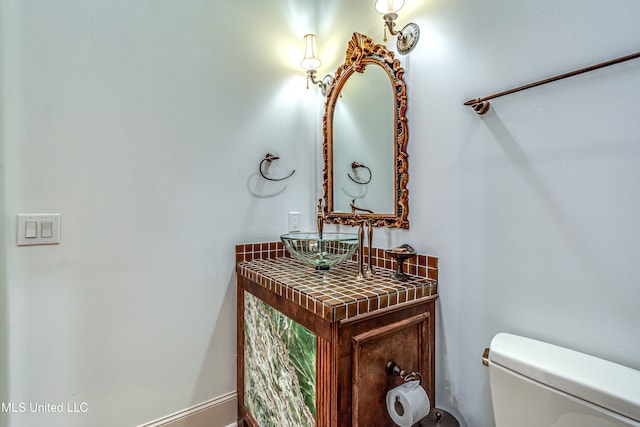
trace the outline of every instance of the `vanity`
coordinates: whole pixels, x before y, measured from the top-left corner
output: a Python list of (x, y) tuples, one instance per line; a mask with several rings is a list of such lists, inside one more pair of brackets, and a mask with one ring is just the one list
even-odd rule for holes
[[(323, 120), (323, 196), (318, 205), (318, 241), (322, 241), (323, 223), (360, 227), (356, 240), (359, 255), (324, 270), (305, 264), (298, 253), (293, 259), (280, 241), (236, 245), (237, 299), (237, 378), (239, 426), (273, 427), (365, 427), (394, 425), (385, 407), (387, 391), (401, 384), (407, 377), (387, 374), (387, 365), (392, 361), (406, 373), (418, 373), (431, 402), (435, 402), (435, 302), (437, 298), (438, 259), (416, 253), (405, 264), (409, 279), (398, 274), (396, 261), (387, 251), (372, 247), (373, 227), (408, 229), (408, 158), (407, 91), (400, 60), (384, 46), (361, 34), (354, 33), (347, 46), (344, 63), (337, 69), (326, 92)], [(311, 246), (299, 239), (300, 251), (324, 253), (330, 249), (339, 250), (341, 243), (334, 241)], [(365, 224), (368, 231), (368, 249), (363, 250)], [(369, 266), (364, 276), (363, 259)]]
[(326, 271), (318, 271), (290, 257), (280, 242), (236, 245), (237, 294), (238, 298), (237, 339), (238, 352), (237, 377), (239, 426), (308, 426), (345, 427), (394, 425), (386, 411), (385, 398), (388, 390), (402, 383), (399, 377), (386, 375), (385, 366), (391, 359), (405, 370), (419, 372), (424, 376), (423, 385), (431, 400), (435, 402), (435, 302), (437, 298), (438, 259), (420, 254), (405, 266), (410, 279), (404, 282), (391, 279), (396, 263), (382, 249), (371, 250), (374, 272), (370, 278), (357, 279), (358, 266), (355, 260), (347, 261)]

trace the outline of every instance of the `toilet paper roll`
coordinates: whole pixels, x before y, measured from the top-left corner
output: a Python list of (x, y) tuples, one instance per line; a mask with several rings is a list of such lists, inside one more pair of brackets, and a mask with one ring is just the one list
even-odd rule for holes
[(420, 384), (419, 380), (406, 382), (388, 391), (386, 398), (387, 411), (396, 425), (403, 427), (410, 427), (426, 416), (430, 410), (430, 402), (427, 393)]

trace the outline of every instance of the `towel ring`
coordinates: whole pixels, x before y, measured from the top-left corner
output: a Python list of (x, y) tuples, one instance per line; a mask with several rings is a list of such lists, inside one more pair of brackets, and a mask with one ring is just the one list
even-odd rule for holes
[(357, 184), (364, 185), (370, 183), (372, 178), (372, 173), (369, 167), (354, 161), (351, 165), (352, 169), (363, 168), (365, 168), (369, 173), (369, 178), (366, 182), (360, 181), (357, 180), (348, 173), (349, 178), (354, 182)]
[(262, 160), (259, 165), (259, 172), (262, 177), (267, 180), (272, 181), (282, 181), (289, 178), (290, 177), (295, 173), (295, 169), (291, 171), (292, 172), (288, 175), (282, 178), (271, 178), (265, 175), (262, 170), (264, 162), (266, 162), (271, 163), (272, 161), (280, 159), (281, 158), (270, 153), (267, 153)]

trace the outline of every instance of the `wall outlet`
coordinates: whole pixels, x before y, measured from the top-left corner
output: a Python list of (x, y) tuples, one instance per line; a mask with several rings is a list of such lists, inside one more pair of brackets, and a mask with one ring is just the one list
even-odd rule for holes
[(300, 232), (300, 212), (289, 212), (288, 221), (289, 228), (289, 232)]

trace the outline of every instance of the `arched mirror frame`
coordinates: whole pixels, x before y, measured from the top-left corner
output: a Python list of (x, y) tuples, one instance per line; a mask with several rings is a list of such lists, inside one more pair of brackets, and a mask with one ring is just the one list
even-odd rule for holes
[[(323, 173), (323, 188), (325, 200), (324, 214), (327, 222), (340, 224), (355, 225), (359, 219), (355, 217), (370, 219), (374, 226), (396, 227), (405, 229), (409, 229), (408, 212), (408, 156), (406, 149), (408, 138), (408, 129), (406, 116), (407, 100), (406, 85), (403, 80), (404, 70), (393, 52), (389, 51), (384, 45), (374, 44), (372, 39), (362, 34), (354, 33), (348, 45), (344, 64), (337, 69), (334, 80), (331, 85), (327, 94), (323, 122), (323, 156), (324, 160)], [(394, 214), (382, 214), (362, 212), (337, 212), (333, 210), (334, 205), (333, 182), (333, 118), (336, 102), (344, 85), (354, 72), (363, 73), (368, 65), (380, 66), (385, 70), (390, 79), (394, 94), (394, 115), (395, 141), (389, 141), (394, 144), (396, 170), (394, 187), (396, 197), (395, 210)]]

